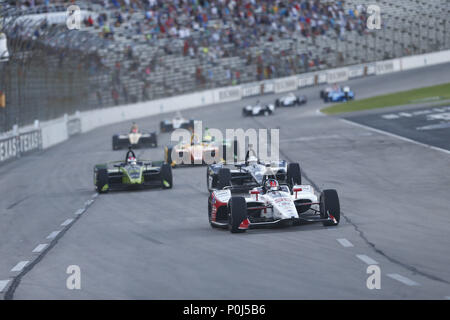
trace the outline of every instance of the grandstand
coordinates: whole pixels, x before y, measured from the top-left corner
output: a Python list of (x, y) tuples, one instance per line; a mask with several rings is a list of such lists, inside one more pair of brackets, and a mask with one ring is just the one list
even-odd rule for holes
[(263, 1), (177, 1), (145, 0), (79, 1), (75, 2), (84, 10), (82, 30), (68, 30), (63, 22), (53, 24), (48, 15), (64, 14), (71, 1), (50, 1), (49, 5), (36, 0), (33, 5), (26, 1), (3, 1), (0, 15), (2, 32), (7, 34), (11, 58), (8, 63), (0, 63), (0, 90), (6, 93), (7, 107), (0, 110), (0, 132), (9, 131), (14, 124), (27, 125), (35, 119), (46, 120), (80, 111), (148, 100), (211, 88), (281, 77), (323, 69), (449, 49), (450, 45), (448, 30), (449, 2), (445, 0), (428, 1), (424, 0), (374, 0), (369, 2), (381, 7), (382, 30), (370, 30), (366, 28), (366, 1), (358, 0), (334, 1)]

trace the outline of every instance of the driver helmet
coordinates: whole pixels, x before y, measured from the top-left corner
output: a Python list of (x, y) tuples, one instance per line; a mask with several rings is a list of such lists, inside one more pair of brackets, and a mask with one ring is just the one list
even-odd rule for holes
[(248, 160), (248, 164), (249, 166), (254, 165), (256, 165), (258, 163), (258, 159), (254, 156), (249, 156)]
[(267, 180), (265, 184), (266, 190), (278, 190), (279, 188), (279, 184), (277, 180), (273, 179), (268, 179), (270, 180)]
[(128, 156), (127, 163), (130, 165), (136, 165), (136, 158), (132, 156), (130, 156), (129, 158)]

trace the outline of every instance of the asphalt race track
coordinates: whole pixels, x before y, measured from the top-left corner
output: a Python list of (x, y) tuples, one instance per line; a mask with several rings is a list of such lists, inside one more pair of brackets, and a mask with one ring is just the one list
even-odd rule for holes
[[(319, 97), (319, 87), (300, 90), (308, 96), (308, 104), (302, 107), (279, 109), (271, 117), (241, 118), (241, 108), (247, 101), (200, 108), (184, 112), (183, 116), (202, 119), (209, 128), (280, 128), (281, 155), (291, 161), (298, 161), (307, 177), (318, 189), (334, 188), (338, 190), (344, 216), (339, 226), (326, 228), (319, 224), (277, 229), (260, 229), (237, 235), (210, 228), (207, 217), (206, 167), (174, 169), (174, 189), (108, 193), (95, 197), (92, 174), (93, 164), (124, 158), (124, 151), (111, 151), (112, 133), (129, 130), (129, 122), (106, 127), (81, 135), (48, 150), (0, 167), (0, 258), (0, 281), (10, 279), (24, 268), (19, 279), (8, 291), (8, 298), (21, 299), (444, 299), (450, 296), (450, 196), (450, 155), (446, 153), (346, 122), (338, 117), (323, 116), (317, 110), (324, 106)], [(358, 99), (375, 95), (442, 83), (450, 81), (450, 63), (412, 71), (349, 81)], [(369, 290), (366, 285), (368, 265), (377, 264), (381, 270), (381, 289)], [(68, 290), (66, 268), (77, 264), (81, 270), (81, 290)], [(141, 128), (156, 129), (161, 119), (173, 116), (169, 114), (138, 120)], [(139, 156), (156, 160), (163, 158), (163, 149), (138, 150)], [(169, 141), (169, 134), (160, 134), (160, 147)], [(40, 255), (31, 251), (41, 251), (38, 244), (50, 244)], [(274, 102), (274, 95), (261, 97), (261, 101)]]
[(346, 117), (345, 118), (351, 121), (395, 134), (423, 143), (450, 151), (450, 101), (447, 105), (442, 105), (438, 103), (439, 106), (433, 107), (423, 105), (418, 107), (416, 106), (403, 106), (400, 108), (396, 107), (389, 110), (380, 109), (369, 112), (360, 112), (363, 114), (357, 114)]

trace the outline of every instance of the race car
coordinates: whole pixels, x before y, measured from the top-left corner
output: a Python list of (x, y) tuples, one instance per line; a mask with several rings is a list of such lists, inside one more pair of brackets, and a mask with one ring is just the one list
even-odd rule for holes
[(194, 131), (194, 121), (196, 120), (190, 119), (186, 119), (182, 116), (180, 112), (177, 112), (174, 118), (170, 120), (164, 120), (160, 122), (160, 132), (170, 132), (177, 129), (186, 129), (190, 131)]
[(216, 141), (212, 140), (208, 135), (204, 136), (202, 140), (196, 135), (192, 133), (190, 143), (180, 143), (174, 146), (165, 146), (165, 162), (169, 164), (173, 167), (182, 166), (203, 165), (215, 162), (222, 161), (227, 158), (227, 153), (230, 152), (234, 160), (236, 158), (238, 145), (236, 140), (228, 141), (230, 140)]
[(248, 105), (243, 108), (242, 112), (244, 117), (251, 116), (265, 115), (264, 116), (272, 115), (275, 109), (274, 104), (262, 105), (258, 100), (255, 105)]
[(247, 151), (245, 162), (231, 164), (227, 164), (222, 162), (209, 165), (207, 169), (207, 189), (211, 192), (217, 189), (221, 189), (228, 185), (232, 186), (233, 192), (245, 192), (253, 188), (262, 186), (265, 172), (269, 169), (272, 171), (275, 179), (292, 187), (296, 184), (301, 184), (301, 171), (300, 166), (296, 163), (288, 163), (284, 160), (265, 162), (258, 159), (255, 155), (251, 155), (251, 151)]
[(164, 189), (170, 189), (173, 185), (172, 171), (170, 165), (166, 164), (162, 161), (137, 160), (133, 150), (130, 147), (126, 155), (125, 161), (116, 161), (103, 164), (99, 164), (94, 167), (94, 184), (98, 193), (104, 193), (113, 190), (121, 190), (138, 189), (154, 187), (161, 187)]
[(353, 91), (347, 86), (343, 86), (345, 87), (337, 87), (331, 88), (331, 87), (324, 89), (326, 90), (321, 91), (321, 96), (325, 103), (326, 102), (345, 102), (349, 100), (353, 100), (355, 96)]
[(251, 228), (264, 227), (298, 225), (304, 222), (321, 222), (325, 226), (338, 226), (340, 219), (340, 207), (339, 198), (336, 190), (332, 189), (324, 190), (318, 196), (311, 185), (295, 185), (291, 188), (278, 182), (270, 172), (265, 174), (263, 186), (251, 189), (248, 194), (232, 195), (232, 186), (227, 186), (220, 190), (213, 191), (208, 198), (208, 217), (210, 225), (214, 228), (227, 228), (232, 233), (244, 232)]
[(289, 93), (289, 94), (283, 97), (276, 99), (275, 104), (276, 107), (280, 107), (297, 106), (304, 104), (306, 104), (307, 100), (307, 98), (305, 95), (297, 96), (293, 93)]
[(148, 148), (153, 147), (153, 148), (157, 147), (157, 136), (156, 132), (148, 132), (140, 131), (137, 127), (133, 127), (128, 134), (117, 134), (113, 135), (112, 140), (112, 146), (113, 150), (117, 150), (122, 148), (126, 148), (130, 146), (134, 148)]

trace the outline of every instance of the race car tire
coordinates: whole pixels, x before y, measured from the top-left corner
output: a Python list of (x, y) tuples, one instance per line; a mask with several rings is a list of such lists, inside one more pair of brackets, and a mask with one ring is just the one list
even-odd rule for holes
[(117, 150), (119, 149), (118, 136), (116, 135), (114, 135), (112, 139), (112, 148), (113, 150)]
[(160, 124), (160, 132), (166, 132), (166, 127), (164, 121), (161, 121)]
[(152, 147), (156, 148), (158, 145), (157, 139), (157, 135), (155, 134), (153, 134), (152, 137)]
[(247, 218), (247, 206), (246, 201), (244, 197), (234, 196), (229, 199), (228, 205), (228, 225), (230, 233), (241, 233), (247, 231), (245, 230), (239, 229), (240, 224)]
[(170, 165), (172, 166), (172, 147), (165, 147), (165, 162)]
[(108, 185), (109, 182), (107, 169), (105, 168), (98, 168), (97, 171), (96, 184), (96, 188), (98, 193), (104, 193), (108, 192), (108, 188), (107, 190), (103, 191), (104, 186), (107, 185)]
[(336, 190), (332, 189), (326, 189), (328, 190), (323, 190), (320, 196), (320, 217), (323, 219), (328, 218), (331, 214), (337, 222), (331, 221), (324, 221), (323, 224), (325, 226), (338, 226), (340, 219), (340, 207), (339, 198)]
[(219, 168), (218, 177), (217, 188), (220, 190), (224, 188), (224, 187), (231, 186), (231, 172), (229, 168), (221, 168), (220, 170)]
[(301, 171), (300, 165), (297, 163), (289, 163), (287, 167), (287, 173), (286, 180), (288, 185), (291, 190), (291, 194), (293, 192), (292, 189), (294, 185), (300, 185), (302, 184)]
[[(163, 189), (171, 189), (173, 185), (172, 169), (170, 165), (168, 164), (163, 164), (161, 167), (161, 175), (160, 173), (161, 179), (161, 184)], [(165, 182), (167, 182), (168, 185), (167, 186)]]

